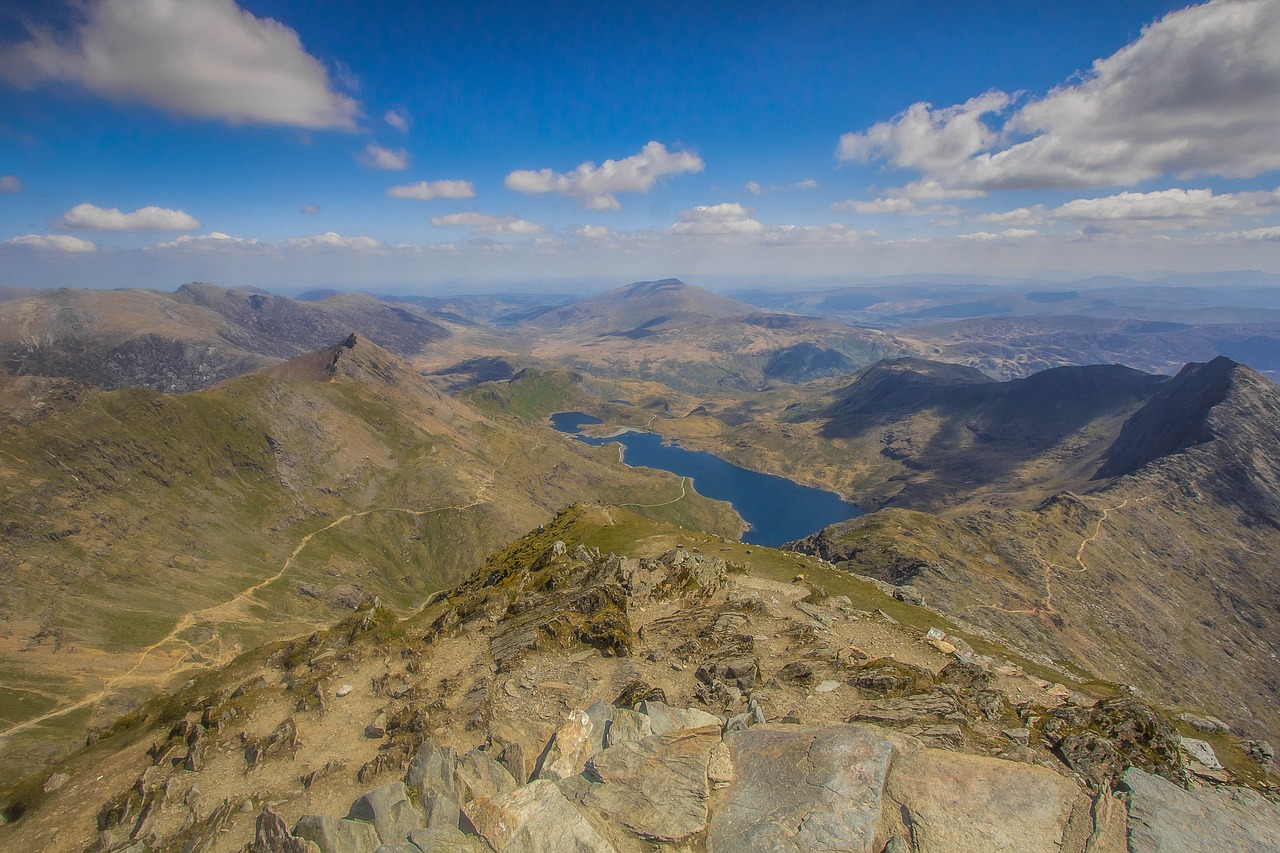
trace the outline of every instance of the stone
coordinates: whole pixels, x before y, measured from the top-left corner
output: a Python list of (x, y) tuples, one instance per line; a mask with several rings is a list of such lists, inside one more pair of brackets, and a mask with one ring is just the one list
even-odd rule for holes
[(378, 739), (384, 737), (386, 733), (387, 717), (385, 713), (379, 712), (365, 729), (365, 736), (372, 739)]
[(811, 686), (816, 680), (812, 665), (805, 661), (793, 661), (786, 664), (778, 671), (774, 677), (780, 683), (804, 687)]
[(1230, 732), (1228, 725), (1215, 717), (1197, 715), (1187, 712), (1183, 712), (1178, 715), (1180, 719), (1189, 724), (1198, 731), (1208, 734)]
[(1247, 757), (1259, 764), (1262, 768), (1267, 768), (1274, 758), (1274, 751), (1270, 743), (1263, 741), (1244, 741), (1242, 746)]
[(753, 657), (734, 657), (706, 663), (695, 671), (695, 678), (710, 686), (716, 681), (735, 686), (744, 691), (749, 691), (755, 688), (759, 677), (759, 660)]
[(1030, 735), (1030, 730), (1026, 728), (1005, 728), (1001, 733), (1007, 738), (1015, 743), (1025, 745), (1029, 743)]
[(606, 749), (622, 743), (632, 742), (641, 740), (653, 734), (649, 715), (625, 709), (616, 709), (606, 735)]
[(422, 811), (410, 801), (407, 789), (403, 782), (397, 782), (369, 792), (357, 799), (350, 808), (348, 819), (371, 823), (383, 844), (405, 839), (410, 831), (426, 825), (426, 818)]
[(621, 744), (599, 754), (589, 761), (584, 775), (594, 782), (584, 799), (588, 805), (597, 808), (642, 838), (660, 842), (676, 842), (702, 830), (706, 827), (709, 790), (707, 771), (711, 751), (721, 742), (718, 728), (704, 727), (653, 735), (640, 741)]
[(881, 853), (912, 853), (909, 842), (901, 836), (896, 835), (889, 837)]
[(407, 839), (414, 845), (413, 853), (420, 851), (424, 853), (488, 853), (488, 847), (476, 839), (465, 835), (457, 829), (426, 828), (413, 830)]
[(568, 713), (565, 720), (548, 742), (541, 755), (534, 773), (534, 778), (556, 781), (580, 774), (591, 754), (595, 739), (591, 719), (584, 711), (575, 710)]
[(1187, 791), (1158, 776), (1131, 766), (1122, 777), (1123, 787), (1128, 790), (1129, 832), (1129, 853), (1169, 853), (1173, 851), (1195, 851), (1199, 853), (1234, 853), (1238, 851), (1273, 851), (1280, 836), (1280, 807), (1247, 788), (1214, 789), (1210, 787)]
[(707, 778), (713, 787), (722, 787), (732, 781), (734, 777), (734, 772), (731, 753), (727, 745), (722, 741), (713, 748), (709, 756), (707, 767)]
[(1179, 737), (1180, 748), (1193, 760), (1211, 770), (1219, 770), (1222, 766), (1218, 760), (1210, 744), (1202, 740), (1184, 737)]
[(405, 840), (389, 843), (391, 844), (384, 843), (377, 848), (373, 853), (421, 853), (421, 848)]
[(344, 697), (350, 694), (354, 688), (348, 684), (343, 684), (335, 692), (336, 697)]
[(819, 851), (837, 850), (872, 853), (883, 788), (893, 746), (868, 727), (837, 726), (815, 729), (759, 727), (725, 736), (732, 759), (734, 778), (727, 791), (727, 800), (711, 819), (706, 836), (708, 853), (734, 853), (756, 850)]
[(911, 722), (931, 718), (943, 718), (958, 711), (958, 706), (952, 698), (942, 693), (934, 693), (895, 699), (886, 699), (869, 702), (858, 707), (848, 722), (867, 721), (889, 723), (898, 723)]
[(441, 793), (456, 803), (460, 798), (459, 786), (457, 776), (458, 756), (453, 748), (441, 747), (428, 738), (421, 746), (411, 761), (404, 780), (406, 785), (417, 790), (424, 795), (433, 791)]
[(885, 787), (885, 797), (900, 810), (910, 830), (916, 853), (1058, 853), (1078, 790), (1071, 781), (1046, 768), (935, 749), (925, 749), (897, 756)]
[(918, 606), (923, 604), (924, 600), (918, 589), (910, 585), (902, 585), (894, 588), (892, 594), (893, 598), (901, 602)]
[(649, 717), (651, 729), (654, 734), (662, 734), (680, 729), (690, 729), (708, 726), (722, 727), (724, 722), (721, 718), (699, 709), (683, 709), (673, 708), (661, 702), (651, 702), (647, 700), (640, 703), (637, 710)]
[(615, 713), (614, 705), (601, 701), (597, 701), (587, 708), (586, 713), (592, 724), (592, 741), (590, 754), (594, 755), (604, 749), (607, 731)]
[(939, 672), (937, 677), (940, 684), (962, 690), (981, 691), (989, 689), (991, 685), (991, 675), (981, 666), (973, 662), (956, 660), (947, 665)]
[(963, 734), (959, 725), (952, 724), (926, 726), (919, 735), (923, 738), (932, 741), (941, 741), (954, 746), (960, 746), (963, 742)]
[(616, 848), (598, 833), (551, 781), (538, 779), (512, 792), (483, 801), (471, 817), (477, 833), (498, 853), (616, 853)]
[(55, 772), (49, 776), (42, 788), (44, 793), (51, 793), (60, 789), (71, 779), (68, 774), (60, 772)]
[(271, 809), (269, 805), (264, 805), (256, 821), (254, 841), (249, 845), (247, 853), (316, 853), (319, 849), (313, 841), (297, 838), (290, 834), (283, 819)]
[(824, 694), (834, 691), (840, 686), (840, 682), (832, 680), (825, 680), (816, 685), (814, 692), (817, 694)]
[(436, 790), (432, 790), (420, 796), (424, 815), (424, 826), (433, 829), (457, 829), (461, 824), (461, 806), (447, 795)]
[(457, 766), (457, 776), (463, 803), (512, 791), (518, 786), (517, 781), (505, 768), (486, 753), (474, 748), (460, 759)]
[(380, 845), (378, 835), (373, 825), (368, 823), (319, 815), (302, 815), (293, 828), (292, 833), (296, 837), (314, 842), (320, 853), (373, 853)]

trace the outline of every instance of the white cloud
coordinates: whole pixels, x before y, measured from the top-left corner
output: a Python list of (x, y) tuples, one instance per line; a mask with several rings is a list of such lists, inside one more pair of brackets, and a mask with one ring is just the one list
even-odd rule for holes
[(0, 176), (0, 195), (20, 193), (24, 186), (22, 180), (16, 176), (12, 175)]
[(958, 235), (956, 239), (962, 240), (987, 242), (1016, 240), (1034, 236), (1039, 233), (1033, 229), (1024, 229), (1010, 228), (998, 233), (993, 233), (984, 231)]
[(305, 203), (300, 208), (300, 212), (306, 215), (315, 215), (319, 213), (321, 209), (320, 205), (313, 203)]
[(755, 211), (734, 202), (712, 205), (702, 205), (681, 212), (678, 216), (680, 221), (670, 226), (669, 231), (676, 234), (695, 235), (715, 235), (758, 234), (764, 231), (764, 226), (753, 218)]
[(68, 235), (44, 235), (28, 234), (7, 239), (5, 243), (9, 245), (26, 247), (39, 251), (59, 252), (76, 254), (96, 251), (97, 246), (92, 242)]
[(83, 5), (84, 17), (70, 34), (57, 34), (47, 29), (32, 29), (26, 42), (0, 47), (0, 78), (27, 88), (44, 81), (71, 82), (116, 101), (141, 101), (175, 113), (239, 124), (287, 125), (313, 129), (353, 129), (360, 111), (358, 102), (334, 90), (325, 67), (304, 49), (295, 31), (275, 20), (258, 18), (229, 0), (91, 0)]
[(183, 211), (150, 206), (144, 207), (129, 213), (123, 213), (117, 208), (104, 209), (88, 203), (82, 203), (69, 210), (52, 223), (57, 229), (71, 231), (148, 232), (163, 231), (187, 231), (200, 229), (200, 222)]
[(976, 217), (979, 221), (995, 225), (1023, 226), (1044, 224), (1049, 219), (1049, 210), (1044, 204), (1019, 208), (1008, 211), (983, 214)]
[(608, 239), (616, 233), (613, 230), (605, 226), (599, 225), (585, 225), (576, 227), (573, 231), (573, 235), (580, 238), (591, 240), (597, 240)]
[(636, 154), (620, 160), (607, 160), (598, 166), (592, 162), (583, 162), (573, 172), (559, 173), (547, 168), (536, 171), (520, 170), (509, 173), (504, 184), (511, 190), (531, 194), (555, 192), (577, 199), (584, 207), (599, 211), (618, 210), (621, 206), (613, 194), (621, 192), (648, 192), (662, 176), (702, 171), (704, 163), (698, 156), (689, 152), (669, 152), (663, 144), (651, 140)]
[(756, 181), (750, 181), (744, 186), (748, 191), (755, 195), (759, 195), (787, 190), (810, 190), (819, 188), (821, 185), (815, 180), (811, 178), (807, 178), (790, 185), (763, 185)]
[(239, 238), (220, 232), (215, 231), (205, 235), (181, 235), (173, 240), (157, 243), (148, 248), (155, 250), (215, 251), (230, 249), (245, 249), (265, 247), (269, 245), (255, 238)]
[(402, 148), (394, 150), (388, 149), (371, 142), (366, 147), (357, 157), (358, 161), (366, 167), (384, 170), (405, 170), (408, 166), (408, 151)]
[(1012, 96), (993, 91), (958, 106), (937, 109), (919, 102), (894, 119), (842, 137), (837, 155), (844, 160), (885, 160), (894, 166), (914, 169), (949, 189), (1035, 188), (1126, 185), (1163, 176), (1215, 175), (1246, 178), (1280, 168), (1280, 50), (1280, 4), (1272, 0), (1216, 0), (1169, 14), (1144, 29), (1138, 39), (1107, 58), (1096, 61), (1086, 74), (1011, 112), (998, 133), (986, 117), (1005, 115), (1013, 105)]
[(746, 189), (754, 195), (759, 195), (766, 191), (762, 185), (755, 181), (751, 181), (746, 184)]
[(894, 198), (903, 198), (919, 201), (961, 200), (981, 197), (986, 194), (983, 190), (963, 189), (944, 187), (937, 179), (927, 178), (911, 182), (902, 187), (892, 188), (885, 191), (886, 196)]
[(408, 199), (427, 200), (442, 198), (450, 199), (469, 198), (476, 197), (475, 186), (472, 182), (462, 180), (440, 180), (436, 181), (423, 181), (416, 184), (395, 186), (388, 189), (386, 193), (388, 197)]
[(795, 184), (795, 188), (805, 190), (816, 189), (820, 187), (819, 182), (812, 178), (808, 178), (800, 181)]
[(1210, 222), (1225, 221), (1238, 216), (1261, 216), (1280, 210), (1280, 191), (1215, 194), (1211, 189), (1186, 189), (1174, 188), (1146, 193), (1125, 192), (1102, 198), (1084, 198), (1072, 200), (1054, 209), (1050, 216), (1086, 223), (1103, 224), (1112, 223), (1124, 226), (1157, 224), (1166, 227), (1185, 227)]
[(432, 218), (431, 223), (438, 227), (469, 227), (473, 234), (495, 235), (500, 234), (539, 234), (551, 230), (544, 225), (517, 218), (513, 215), (497, 216), (475, 212), (463, 212)]
[(849, 200), (831, 204), (831, 210), (852, 210), (861, 214), (884, 214), (913, 215), (919, 213), (919, 209), (913, 200), (905, 198), (880, 198), (873, 200)]
[(835, 245), (857, 243), (877, 235), (872, 231), (859, 232), (839, 223), (832, 223), (827, 225), (813, 226), (781, 225), (769, 227), (764, 233), (763, 238), (765, 243), (772, 245)]
[(387, 110), (383, 117), (385, 123), (394, 128), (403, 132), (407, 132), (409, 128), (409, 118), (407, 113), (402, 110)]
[(326, 232), (319, 235), (287, 239), (281, 244), (287, 247), (303, 249), (341, 249), (362, 250), (383, 249), (387, 248), (385, 243), (369, 236), (346, 237), (335, 232)]

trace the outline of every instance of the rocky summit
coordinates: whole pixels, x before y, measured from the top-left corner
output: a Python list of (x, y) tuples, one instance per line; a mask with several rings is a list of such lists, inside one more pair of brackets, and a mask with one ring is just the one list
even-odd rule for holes
[(1194, 724), (1098, 682), (1084, 683), (892, 594), (893, 589), (837, 571), (823, 562), (646, 521), (620, 508), (578, 506), (492, 556), (479, 569), (403, 622), (371, 601), (336, 626), (253, 652), (143, 707), (45, 774), (8, 816), (21, 818), (1, 831), (5, 849), (87, 851), (245, 851), (252, 853), (410, 853), (478, 851), (860, 851), (900, 853), (1272, 850), (1280, 831), (1280, 806), (1238, 783), (1260, 768), (1229, 735), (1183, 736)]

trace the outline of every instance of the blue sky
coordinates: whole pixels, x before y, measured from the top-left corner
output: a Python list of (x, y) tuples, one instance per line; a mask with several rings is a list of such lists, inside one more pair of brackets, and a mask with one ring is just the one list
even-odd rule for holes
[(767, 275), (789, 280), (918, 272), (1056, 276), (1252, 268), (1280, 270), (1280, 0), (1221, 0), (1191, 7), (1154, 2), (968, 3), (944, 2), (466, 3), (210, 0), (19, 0), (0, 9), (0, 285), (173, 287), (189, 279), (290, 289), (315, 285), (406, 289), (536, 280)]

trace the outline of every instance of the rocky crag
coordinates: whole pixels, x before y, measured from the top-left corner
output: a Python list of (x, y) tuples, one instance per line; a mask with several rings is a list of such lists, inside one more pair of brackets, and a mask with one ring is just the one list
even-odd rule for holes
[(480, 569), (402, 622), (371, 601), (333, 628), (253, 652), (154, 702), (39, 778), (7, 808), (0, 849), (14, 850), (414, 853), (421, 851), (864, 851), (898, 853), (1048, 851), (1271, 850), (1280, 828), (1273, 777), (1226, 734), (1211, 748), (1186, 723), (1107, 684), (1074, 682), (1068, 674), (902, 600), (911, 596), (851, 577), (819, 561), (654, 524), (618, 508), (575, 507), (490, 558)]

